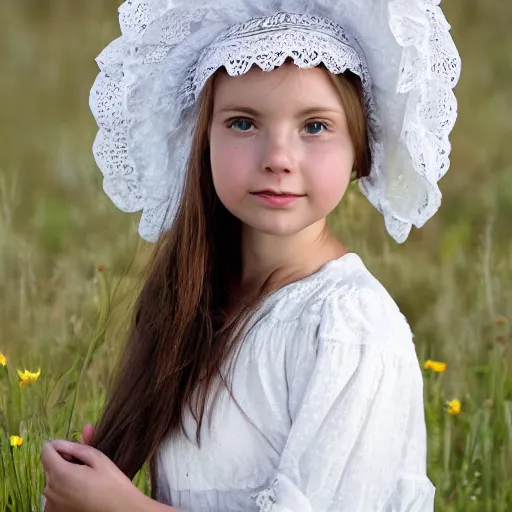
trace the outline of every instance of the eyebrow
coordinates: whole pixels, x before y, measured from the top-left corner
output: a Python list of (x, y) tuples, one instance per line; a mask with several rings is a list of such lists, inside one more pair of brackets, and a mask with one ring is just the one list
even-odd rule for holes
[[(257, 117), (261, 115), (261, 113), (254, 109), (250, 107), (244, 106), (229, 105), (217, 111), (219, 113), (236, 112), (240, 112), (245, 113), (254, 117)], [(324, 106), (317, 106), (313, 107), (309, 107), (298, 112), (296, 117), (301, 117), (312, 114), (317, 113), (340, 113), (340, 110), (338, 109), (329, 108)]]

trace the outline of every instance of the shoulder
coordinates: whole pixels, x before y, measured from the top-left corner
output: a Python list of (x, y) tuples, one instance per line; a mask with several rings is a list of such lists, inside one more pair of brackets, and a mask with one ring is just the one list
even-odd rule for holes
[(339, 259), (332, 261), (307, 279), (292, 284), (274, 305), (271, 315), (281, 323), (295, 324), (298, 329), (314, 327), (317, 340), (326, 343), (369, 345), (376, 347), (389, 349), (400, 355), (416, 355), (410, 326), (394, 300), (377, 278), (371, 273), (357, 254), (350, 253)]
[(339, 280), (334, 277), (329, 292), (322, 304), (318, 330), (318, 337), (323, 340), (369, 346), (390, 350), (399, 355), (416, 357), (411, 329), (407, 320), (390, 294), (380, 282), (367, 268), (359, 258), (359, 263), (350, 274), (343, 274)]

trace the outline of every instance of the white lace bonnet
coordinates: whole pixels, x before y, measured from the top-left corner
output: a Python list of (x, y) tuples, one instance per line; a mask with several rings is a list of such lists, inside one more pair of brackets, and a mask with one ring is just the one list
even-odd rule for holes
[(118, 208), (126, 212), (143, 211), (139, 227), (139, 234), (148, 241), (155, 241), (161, 232), (170, 228), (180, 202), (197, 110), (197, 99), (206, 80), (223, 65), (231, 76), (244, 74), (255, 64), (267, 72), (279, 66), (290, 56), (299, 67), (308, 68), (323, 63), (333, 74), (350, 70), (361, 78), (364, 91), (373, 164), (370, 175), (358, 181), (361, 191), (383, 215), (388, 232), (398, 242), (405, 241), (413, 225), (419, 228), (439, 209), (442, 196), (437, 183), (449, 168), (450, 143), (448, 139), (457, 115), (457, 103), (452, 90), (460, 76), (460, 58), (449, 32), (450, 28), (436, 0), (127, 0), (118, 8), (122, 35), (111, 43), (97, 58), (100, 72), (91, 90), (90, 107), (100, 128), (93, 146), (95, 159), (104, 176), (104, 190)]

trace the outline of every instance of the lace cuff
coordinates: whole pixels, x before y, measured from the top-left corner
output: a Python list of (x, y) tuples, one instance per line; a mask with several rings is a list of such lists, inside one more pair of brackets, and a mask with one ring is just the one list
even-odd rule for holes
[(310, 502), (302, 492), (283, 474), (278, 474), (271, 485), (256, 493), (252, 497), (258, 508), (259, 512), (313, 512)]

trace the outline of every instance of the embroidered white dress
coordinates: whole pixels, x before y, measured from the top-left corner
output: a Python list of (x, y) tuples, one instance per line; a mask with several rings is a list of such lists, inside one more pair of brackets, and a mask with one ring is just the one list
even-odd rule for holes
[(426, 429), (423, 405), (423, 381), (409, 325), (393, 300), (356, 254), (351, 253), (328, 263), (312, 275), (279, 289), (267, 298), (251, 320), (233, 374), (233, 395), (251, 421), (247, 420), (226, 392), (222, 393), (215, 404), (210, 432), (206, 418), (202, 425), (200, 450), (195, 443), (196, 425), (191, 416), (186, 418), (187, 436), (165, 441), (159, 449), (157, 466), (159, 486), (158, 501), (192, 512), (432, 512), (435, 489), (426, 474)]

